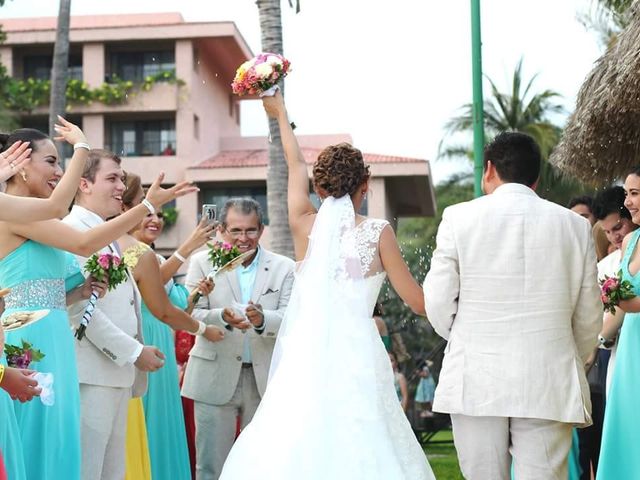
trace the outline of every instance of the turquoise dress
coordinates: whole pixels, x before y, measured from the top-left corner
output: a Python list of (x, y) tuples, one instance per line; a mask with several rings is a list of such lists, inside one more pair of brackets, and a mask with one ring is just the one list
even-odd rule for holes
[[(637, 446), (640, 429), (640, 418), (637, 414), (640, 395), (640, 319), (640, 313), (627, 313), (620, 332), (616, 356), (616, 362), (606, 406), (600, 456), (597, 473), (597, 480), (637, 478), (640, 471), (640, 457)], [(621, 262), (622, 277), (633, 285), (634, 293), (640, 296), (640, 271), (632, 276), (629, 271), (629, 262), (640, 237), (640, 230), (636, 230), (632, 235)]]
[[(170, 327), (153, 316), (144, 303), (142, 303), (143, 331), (145, 344), (157, 346), (165, 355), (164, 367), (148, 376), (148, 389), (143, 399), (143, 404), (147, 433), (152, 475), (153, 480), (191, 480), (191, 472), (188, 447), (178, 377), (178, 368), (175, 353), (175, 345), (172, 331)], [(176, 307), (182, 309), (187, 307), (188, 291), (181, 285), (171, 282), (167, 287), (169, 298)]]
[(25, 480), (26, 478), (21, 438), (16, 420), (12, 401), (9, 396), (4, 390), (0, 390), (0, 446), (8, 479), (15, 480)]
[[(6, 343), (17, 345), (24, 339), (46, 355), (42, 360), (29, 366), (34, 370), (53, 373), (55, 401), (53, 406), (45, 406), (37, 397), (28, 403), (13, 402), (17, 424), (22, 440), (27, 479), (52, 479), (79, 480), (81, 468), (80, 441), (80, 401), (74, 341), (70, 328), (66, 307), (66, 288), (78, 285), (83, 279), (77, 263), (70, 264), (71, 254), (33, 241), (28, 240), (0, 261), (0, 285), (12, 290), (5, 298), (6, 314), (23, 310), (49, 309), (50, 313), (38, 322), (17, 331), (5, 333)], [(77, 275), (71, 275), (69, 285), (65, 282), (70, 268), (77, 270)], [(7, 457), (11, 452), (6, 448), (2, 449)]]

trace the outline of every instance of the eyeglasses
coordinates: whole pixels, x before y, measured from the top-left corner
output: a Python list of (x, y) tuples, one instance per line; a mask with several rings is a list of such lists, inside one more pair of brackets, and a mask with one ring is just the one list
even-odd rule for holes
[(238, 229), (224, 229), (232, 238), (236, 239), (240, 238), (244, 235), (250, 239), (257, 239), (260, 233), (260, 229), (251, 228), (253, 229), (242, 230)]

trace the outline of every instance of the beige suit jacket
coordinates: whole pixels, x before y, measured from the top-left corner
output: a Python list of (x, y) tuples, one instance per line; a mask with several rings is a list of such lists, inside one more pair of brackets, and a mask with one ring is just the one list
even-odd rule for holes
[[(142, 396), (147, 390), (147, 374), (137, 369), (130, 361), (143, 342), (140, 307), (141, 297), (133, 277), (129, 274), (127, 280), (98, 300), (94, 313), (83, 340), (75, 342), (77, 358), (79, 381), (84, 384), (112, 387), (132, 387), (132, 396)], [(63, 221), (78, 230), (85, 231), (100, 223), (93, 214), (82, 207), (74, 206), (71, 212)], [(69, 316), (74, 329), (78, 326), (87, 302), (80, 302), (69, 307)], [(88, 258), (76, 256), (82, 269)], [(100, 251), (104, 253), (116, 253), (111, 245)]]
[[(265, 330), (259, 334), (252, 328), (243, 333), (240, 329), (224, 330), (225, 338), (219, 342), (210, 342), (203, 338), (198, 337), (190, 355), (186, 369), (182, 391), (183, 396), (197, 401), (214, 405), (222, 405), (228, 403), (234, 394), (240, 377), (244, 341), (245, 335), (249, 336), (254, 374), (259, 392), (263, 394), (266, 388), (270, 364), (276, 337), (290, 297), (294, 278), (295, 263), (291, 259), (262, 249), (251, 299), (255, 303), (262, 305), (265, 318)], [(193, 313), (193, 317), (206, 323), (224, 328), (222, 321), (222, 310), (226, 307), (231, 307), (234, 301), (241, 304), (241, 295), (236, 271), (232, 271), (217, 277), (214, 291), (208, 296), (201, 299)], [(207, 250), (202, 250), (191, 257), (185, 285), (190, 289), (194, 288), (200, 280), (212, 271)]]
[(437, 244), (424, 285), (427, 315), (436, 332), (448, 340), (434, 403), (434, 411), (475, 416), (500, 416), (545, 419), (578, 424), (590, 424), (590, 397), (583, 364), (595, 347), (602, 322), (602, 308), (596, 276), (596, 258), (590, 225), (585, 219), (565, 208), (539, 198), (534, 191), (521, 184), (505, 184), (490, 195), (445, 209), (438, 232)]

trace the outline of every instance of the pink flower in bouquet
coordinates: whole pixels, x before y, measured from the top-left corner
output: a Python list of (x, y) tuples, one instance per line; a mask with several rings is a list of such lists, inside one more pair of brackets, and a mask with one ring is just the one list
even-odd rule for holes
[(615, 277), (608, 277), (603, 283), (601, 288), (603, 292), (607, 293), (611, 292), (615, 290), (619, 287), (619, 280)]
[(99, 256), (98, 260), (98, 264), (105, 270), (109, 268), (110, 266), (111, 255), (109, 254), (103, 254)]
[(114, 267), (118, 267), (119, 266), (121, 262), (121, 258), (117, 256), (112, 256), (112, 263)]
[(235, 77), (231, 85), (233, 93), (240, 95), (251, 94), (261, 94), (273, 87), (283, 78), (287, 75), (290, 69), (290, 62), (280, 55), (271, 53), (262, 53), (245, 62), (237, 69)]
[(227, 242), (225, 242), (222, 244), (222, 248), (228, 251), (232, 249), (233, 247), (233, 245)]

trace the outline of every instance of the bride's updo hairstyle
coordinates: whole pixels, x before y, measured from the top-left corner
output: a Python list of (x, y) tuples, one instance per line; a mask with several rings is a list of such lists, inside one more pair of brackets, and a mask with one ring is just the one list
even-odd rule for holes
[(325, 148), (319, 155), (313, 167), (313, 183), (319, 194), (340, 198), (347, 194), (353, 195), (361, 185), (369, 179), (370, 175), (369, 166), (365, 165), (361, 151), (347, 143), (340, 143)]
[(9, 134), (4, 133), (0, 133), (0, 152), (4, 152), (6, 150), (17, 141), (28, 142), (32, 143), (28, 146), (35, 152), (37, 149), (36, 142), (43, 140), (48, 140), (49, 138), (46, 134), (38, 130), (29, 128), (20, 128)]

